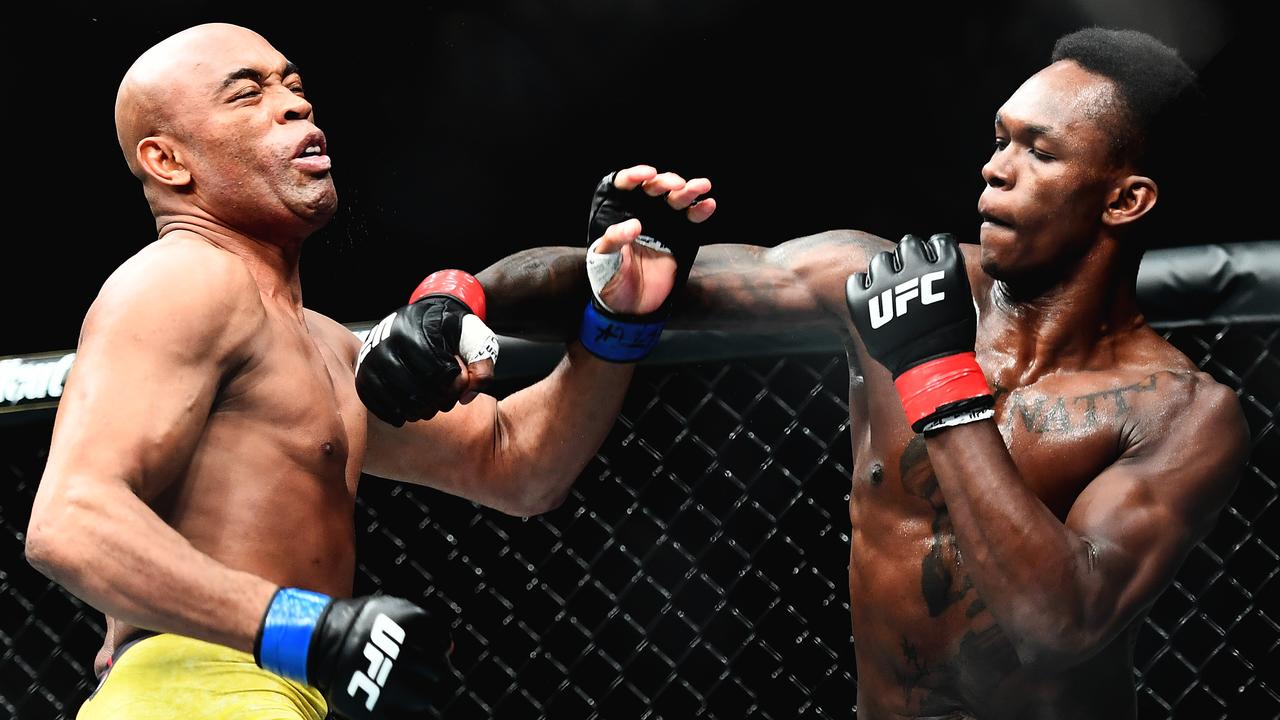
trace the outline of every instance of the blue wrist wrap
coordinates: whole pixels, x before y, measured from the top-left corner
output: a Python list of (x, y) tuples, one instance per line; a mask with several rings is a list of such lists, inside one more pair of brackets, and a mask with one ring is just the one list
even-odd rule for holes
[(580, 333), (580, 339), (584, 347), (593, 354), (603, 359), (616, 362), (635, 362), (649, 355), (657, 344), (665, 323), (665, 319), (646, 322), (636, 319), (621, 319), (604, 315), (593, 302), (588, 302), (583, 317)]
[(327, 595), (295, 588), (283, 588), (276, 593), (264, 619), (262, 628), (259, 655), (260, 664), (264, 669), (301, 682), (307, 682), (307, 660), (312, 634), (320, 616), (332, 599)]

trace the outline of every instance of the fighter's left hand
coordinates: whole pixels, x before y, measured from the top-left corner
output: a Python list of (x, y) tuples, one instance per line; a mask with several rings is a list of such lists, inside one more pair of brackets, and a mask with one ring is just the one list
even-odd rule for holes
[(644, 315), (659, 310), (677, 282), (679, 265), (692, 263), (698, 244), (689, 225), (705, 222), (716, 210), (716, 199), (702, 196), (711, 191), (711, 182), (704, 177), (687, 180), (673, 172), (658, 172), (653, 166), (637, 165), (617, 172), (601, 181), (593, 202), (589, 233), (588, 269), (593, 291), (600, 302), (610, 311), (625, 315)]

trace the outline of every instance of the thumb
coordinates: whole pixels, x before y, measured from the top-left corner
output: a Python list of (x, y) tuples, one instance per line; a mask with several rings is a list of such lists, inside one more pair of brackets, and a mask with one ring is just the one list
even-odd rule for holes
[(592, 244), (592, 251), (599, 254), (610, 254), (618, 251), (623, 247), (632, 243), (640, 235), (642, 227), (638, 218), (632, 218), (608, 227), (602, 237)]
[(494, 367), (494, 360), (490, 358), (485, 358), (467, 364), (463, 370), (462, 376), (465, 380), (464, 388), (459, 399), (460, 404), (466, 405), (473, 400), (490, 385), (493, 379)]
[(496, 361), (499, 351), (499, 343), (496, 335), (476, 314), (467, 314), (462, 318), (460, 335), (458, 345), (458, 352), (464, 362), (469, 365), (485, 359)]

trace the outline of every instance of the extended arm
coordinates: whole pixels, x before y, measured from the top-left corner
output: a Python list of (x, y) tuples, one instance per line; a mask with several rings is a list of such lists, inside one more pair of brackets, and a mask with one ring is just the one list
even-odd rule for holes
[[(370, 415), (366, 469), (376, 475), (430, 485), (516, 515), (532, 515), (555, 507), (612, 427), (633, 371), (632, 361), (651, 348), (682, 258), (692, 246), (693, 226), (714, 213), (714, 200), (708, 198), (690, 206), (711, 184), (704, 179), (685, 180), (667, 172), (658, 176), (653, 168), (638, 166), (606, 179), (597, 191), (591, 217), (593, 226), (609, 224), (592, 250), (598, 295), (591, 306), (581, 342), (572, 342), (563, 361), (547, 378), (500, 401), (485, 395), (430, 420), (394, 427)], [(531, 310), (532, 314), (558, 312), (581, 321), (588, 296), (585, 264), (581, 261), (565, 264), (560, 281), (568, 287), (571, 272), (583, 277), (582, 292), (563, 305), (544, 304)], [(357, 387), (376, 373), (368, 363), (384, 367), (394, 353), (411, 365), (415, 356), (412, 342), (404, 342), (405, 352), (367, 345), (368, 358), (357, 373)], [(638, 245), (642, 218), (675, 252)], [(431, 332), (397, 332), (393, 323), (389, 342), (428, 338)], [(389, 404), (402, 403), (404, 392), (378, 393)], [(406, 376), (394, 386), (413, 390), (414, 378)], [(501, 307), (511, 308), (509, 297), (499, 301)], [(494, 300), (486, 300), (492, 317)], [(581, 259), (584, 249), (572, 251)]]
[[(700, 250), (684, 292), (677, 303), (670, 327), (687, 329), (758, 330), (816, 325), (845, 330), (844, 282), (851, 273), (865, 270), (869, 258), (877, 252), (892, 248), (892, 244), (875, 236), (857, 231), (834, 230), (785, 242), (775, 247), (734, 244), (706, 245)], [(576, 309), (587, 292), (583, 256), (581, 248), (545, 247), (522, 251), (497, 262), (478, 275), (490, 299), (490, 323), (499, 333), (546, 339), (561, 339), (572, 336), (577, 326)]]

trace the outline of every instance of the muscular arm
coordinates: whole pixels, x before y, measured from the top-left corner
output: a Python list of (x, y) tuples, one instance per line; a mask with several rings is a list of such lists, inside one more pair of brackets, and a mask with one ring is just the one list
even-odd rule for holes
[(182, 476), (202, 433), (222, 377), (244, 360), (242, 351), (255, 320), (239, 299), (257, 291), (247, 274), (211, 248), (189, 244), (151, 247), (127, 263), (109, 279), (84, 321), (76, 364), (58, 410), (48, 462), (34, 502), (26, 543), (27, 557), (34, 566), (98, 609), (129, 624), (162, 632), (175, 632), (250, 652), (261, 616), (276, 588), (261, 578), (223, 566), (197, 550), (147, 505)]
[[(487, 394), (429, 420), (407, 423), (398, 429), (368, 414), (368, 442), (364, 470), (373, 475), (430, 486), (518, 516), (538, 514), (558, 506), (581, 471), (612, 427), (635, 366), (609, 363), (592, 356), (575, 341), (555, 370), (546, 378), (499, 401)], [(349, 346), (353, 357), (359, 344)]]
[[(676, 304), (670, 327), (683, 329), (758, 330), (804, 326), (825, 326), (840, 330), (845, 329), (844, 282), (851, 273), (863, 271), (873, 253), (892, 248), (893, 244), (870, 234), (846, 230), (836, 230), (791, 240), (772, 248), (738, 244), (707, 245), (700, 250), (685, 291)], [(546, 247), (523, 251), (497, 262), (478, 275), (489, 299), (489, 323), (498, 333), (561, 340), (574, 333), (588, 292), (582, 248)]]
[(1084, 660), (1111, 641), (1166, 589), (1189, 550), (1207, 534), (1234, 488), (1247, 448), (1247, 432), (1235, 396), (1221, 385), (1202, 379), (1186, 380), (1187, 404), (1177, 402), (1149, 421), (1141, 439), (1084, 489), (1062, 523), (1025, 485), (993, 421), (973, 423), (939, 431), (927, 440), (929, 455), (953, 521), (958, 543), (977, 589), (1025, 662), (1063, 668)]
[[(432, 486), (517, 515), (535, 514), (556, 507), (607, 434), (619, 410), (632, 372), (629, 366), (600, 362), (574, 341), (560, 364), (546, 379), (500, 401), (485, 396), (426, 422), (411, 423), (398, 430), (370, 416), (367, 473)], [(677, 303), (672, 326), (757, 330), (815, 324), (844, 330), (844, 281), (850, 273), (865, 266), (870, 254), (890, 245), (874, 236), (848, 231), (832, 231), (767, 248), (744, 245), (715, 245), (702, 248), (683, 297)], [(478, 276), (487, 293), (490, 325), (500, 332), (547, 338), (568, 338), (576, 329), (588, 291), (582, 248), (552, 247), (523, 251), (493, 265)]]

